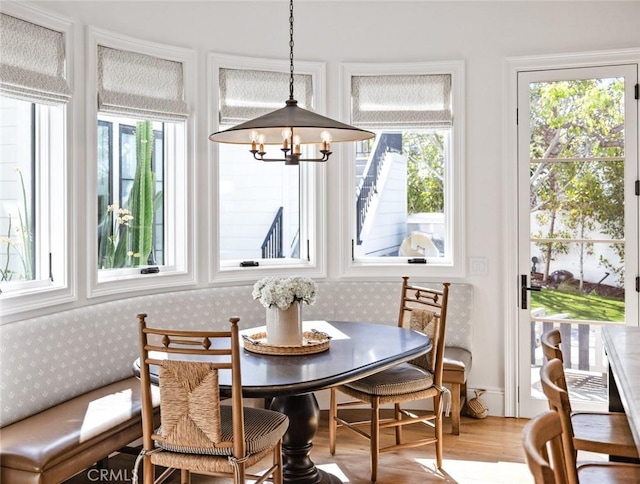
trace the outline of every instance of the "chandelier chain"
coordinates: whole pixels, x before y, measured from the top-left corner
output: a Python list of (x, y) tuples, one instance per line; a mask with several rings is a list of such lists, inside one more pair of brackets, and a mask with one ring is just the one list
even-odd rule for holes
[(290, 39), (289, 43), (290, 49), (290, 77), (289, 84), (290, 96), (290, 100), (294, 100), (294, 73), (293, 50), (294, 46), (293, 33), (294, 20), (293, 11), (293, 0), (290, 0), (290, 15), (289, 19), (290, 27)]

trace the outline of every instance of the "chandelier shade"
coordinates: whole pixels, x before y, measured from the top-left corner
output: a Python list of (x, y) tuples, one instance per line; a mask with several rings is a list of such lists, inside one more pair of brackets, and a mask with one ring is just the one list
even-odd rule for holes
[[(214, 142), (233, 144), (250, 144), (254, 158), (261, 161), (282, 161), (289, 165), (297, 165), (299, 161), (320, 162), (327, 161), (332, 152), (330, 150), (332, 142), (348, 142), (361, 141), (373, 138), (374, 133), (329, 118), (300, 107), (294, 98), (293, 33), (293, 0), (290, 0), (290, 65), (289, 98), (285, 103), (285, 107), (210, 135), (209, 139)], [(307, 158), (302, 157), (301, 144), (318, 144), (320, 156)], [(279, 158), (266, 158), (265, 145), (280, 145), (283, 156)]]
[(297, 106), (296, 100), (287, 102), (285, 107), (237, 125), (226, 130), (211, 134), (208, 139), (215, 142), (238, 144), (250, 144), (252, 140), (252, 133), (257, 132), (263, 136), (262, 141), (264, 145), (282, 145), (283, 141), (282, 132), (287, 129), (291, 130), (294, 136), (298, 136), (301, 144), (322, 143), (322, 132), (328, 132), (333, 142), (358, 141), (374, 138), (374, 133), (348, 125)]

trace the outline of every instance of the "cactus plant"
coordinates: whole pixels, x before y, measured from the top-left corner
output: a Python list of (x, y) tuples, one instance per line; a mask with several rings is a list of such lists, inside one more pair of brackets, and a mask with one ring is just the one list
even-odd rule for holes
[(154, 197), (155, 177), (152, 171), (151, 164), (153, 148), (153, 129), (151, 121), (141, 121), (136, 124), (135, 134), (136, 146), (136, 170), (133, 183), (127, 203), (128, 208), (121, 208), (116, 205), (109, 205), (99, 225), (100, 229), (99, 266), (102, 269), (130, 267), (146, 264), (152, 248), (154, 204), (154, 198), (158, 198), (159, 194)]
[(139, 121), (136, 126), (135, 138), (136, 142), (136, 171), (133, 184), (129, 198), (129, 207), (133, 217), (129, 232), (131, 240), (130, 249), (133, 253), (134, 261), (133, 265), (145, 264), (152, 250), (153, 222), (153, 205), (155, 181), (151, 166), (153, 143), (153, 129), (151, 121)]

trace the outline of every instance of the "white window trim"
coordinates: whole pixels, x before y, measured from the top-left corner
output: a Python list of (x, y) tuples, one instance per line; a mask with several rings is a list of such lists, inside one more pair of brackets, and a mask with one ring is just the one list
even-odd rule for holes
[(196, 54), (194, 50), (175, 47), (125, 36), (89, 25), (87, 37), (86, 62), (87, 67), (86, 78), (86, 171), (86, 236), (87, 297), (91, 298), (113, 294), (137, 292), (171, 287), (192, 285), (196, 284), (195, 257), (196, 250), (194, 232), (195, 223), (194, 198), (194, 157), (196, 138), (195, 122), (193, 114), (185, 122), (186, 131), (184, 161), (184, 168), (169, 167), (165, 183), (171, 183), (170, 194), (171, 201), (167, 205), (167, 218), (172, 217), (175, 224), (169, 234), (175, 238), (167, 247), (174, 252), (175, 266), (163, 266), (157, 274), (140, 274), (140, 267), (112, 272), (98, 271), (96, 218), (97, 210), (96, 181), (97, 177), (97, 94), (97, 46), (101, 45), (117, 49), (133, 51), (183, 63), (185, 100), (192, 113), (197, 105), (196, 92)]
[[(224, 262), (220, 260), (219, 239), (220, 232), (219, 221), (219, 190), (217, 189), (219, 177), (219, 154), (218, 143), (208, 142), (210, 171), (207, 176), (209, 183), (209, 241), (207, 249), (210, 260), (209, 269), (209, 283), (218, 283), (252, 281), (267, 276), (276, 276), (293, 269), (298, 274), (314, 278), (326, 278), (326, 187), (326, 163), (301, 163), (301, 190), (307, 190), (309, 196), (302, 196), (301, 214), (306, 212), (312, 216), (301, 227), (301, 232), (306, 231), (305, 237), (301, 236), (301, 255), (306, 252), (305, 241), (309, 240), (309, 260), (274, 259), (267, 261), (261, 260), (259, 267), (239, 267), (239, 261), (230, 261)], [(219, 128), (218, 108), (219, 104), (219, 68), (289, 72), (289, 60), (283, 60), (244, 57), (210, 53), (208, 59), (207, 90), (210, 96), (208, 103), (208, 133), (218, 132)], [(313, 80), (313, 110), (320, 114), (325, 114), (325, 64), (320, 62), (295, 61), (295, 73), (310, 75)], [(282, 107), (288, 97), (287, 92), (283, 92)], [(308, 199), (315, 207), (306, 207)], [(251, 156), (248, 150), (251, 146), (247, 146), (247, 156)]]
[(427, 62), (388, 64), (356, 63), (342, 63), (340, 67), (340, 95), (342, 111), (342, 119), (349, 124), (351, 105), (351, 77), (362, 75), (425, 74), (452, 74), (452, 101), (453, 123), (451, 148), (452, 152), (452, 162), (447, 173), (445, 182), (451, 189), (445, 202), (445, 206), (451, 206), (451, 211), (448, 215), (449, 221), (447, 239), (451, 244), (451, 262), (446, 264), (430, 260), (425, 264), (409, 264), (406, 257), (385, 257), (352, 259), (352, 240), (355, 240), (356, 214), (354, 209), (355, 191), (355, 164), (353, 147), (348, 145), (340, 147), (340, 158), (344, 161), (340, 165), (340, 183), (339, 198), (340, 214), (349, 214), (340, 220), (339, 277), (344, 278), (373, 278), (396, 277), (397, 274), (436, 280), (461, 278), (466, 275), (465, 197), (465, 93), (464, 85), (465, 73), (464, 61), (450, 61), (446, 62)]
[[(0, 315), (4, 321), (20, 316), (28, 314), (35, 310), (70, 302), (77, 300), (76, 263), (74, 256), (76, 244), (75, 235), (70, 223), (74, 214), (74, 174), (73, 165), (70, 160), (74, 155), (75, 145), (73, 137), (73, 123), (74, 103), (73, 96), (64, 109), (62, 129), (63, 133), (62, 148), (61, 172), (56, 174), (55, 183), (62, 183), (61, 217), (57, 217), (55, 223), (62, 234), (56, 246), (60, 248), (61, 259), (54, 261), (55, 270), (54, 281), (36, 281), (22, 285), (19, 290), (5, 292), (0, 297)], [(47, 12), (36, 7), (12, 2), (5, 2), (1, 8), (4, 13), (38, 25), (58, 31), (63, 33), (65, 45), (65, 64), (67, 81), (72, 92), (74, 91), (74, 33), (75, 25), (67, 18)], [(40, 154), (44, 150), (41, 145)]]

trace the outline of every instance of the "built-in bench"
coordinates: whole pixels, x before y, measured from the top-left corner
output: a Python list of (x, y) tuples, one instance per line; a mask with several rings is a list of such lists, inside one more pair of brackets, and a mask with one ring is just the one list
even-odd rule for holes
[(112, 453), (122, 449), (141, 437), (141, 415), (140, 384), (137, 378), (130, 377), (78, 396), (43, 411), (2, 428), (1, 432), (2, 446), (2, 482), (13, 483), (59, 483), (100, 461)]
[[(265, 309), (251, 297), (252, 285), (191, 290), (124, 299), (20, 321), (0, 326), (0, 428), (0, 480), (11, 484), (34, 483), (42, 484), (59, 483), (108, 456), (141, 436), (139, 394), (139, 382), (132, 376), (131, 365), (139, 353), (136, 314), (146, 312), (152, 325), (179, 328), (223, 328), (230, 316), (239, 316), (241, 329), (263, 325)], [(397, 320), (400, 283), (394, 282), (320, 282), (316, 305), (303, 307), (303, 319), (308, 320), (346, 320), (393, 324)], [(453, 409), (459, 408), (458, 389), (464, 388), (471, 363), (471, 311), (474, 288), (466, 284), (452, 284), (450, 292), (446, 352), (450, 359), (445, 371), (445, 382), (452, 383)], [(454, 412), (453, 427), (455, 432), (458, 417)]]

